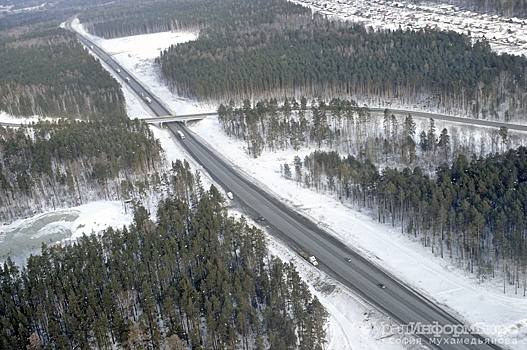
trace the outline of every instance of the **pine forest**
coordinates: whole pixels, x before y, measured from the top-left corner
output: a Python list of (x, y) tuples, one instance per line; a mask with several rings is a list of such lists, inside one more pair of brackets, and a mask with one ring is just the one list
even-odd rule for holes
[(247, 97), (254, 100), (300, 96), (320, 97), (329, 100), (333, 98), (351, 98), (369, 105), (378, 105), (394, 103), (452, 114), (457, 113), (470, 117), (508, 121), (526, 113), (527, 104), (526, 77), (527, 60), (519, 56), (494, 53), (485, 40), (473, 44), (466, 35), (429, 29), (417, 31), (382, 31), (343, 21), (329, 20), (305, 7), (281, 0), (266, 0), (256, 1), (235, 0), (215, 1), (204, 0), (188, 2), (184, 0), (173, 2), (160, 1), (140, 6), (131, 11), (119, 6), (88, 11), (81, 18), (92, 33), (105, 37), (112, 37), (171, 30), (183, 30), (199, 32), (199, 38), (195, 41), (173, 46), (163, 51), (158, 61), (164, 78), (173, 91), (183, 96), (216, 103), (232, 100), (240, 102)]
[(437, 130), (433, 118), (419, 128), (411, 115), (396, 116), (387, 110), (381, 115), (372, 114), (367, 107), (359, 107), (355, 101), (334, 99), (328, 104), (321, 100), (308, 102), (304, 96), (299, 103), (293, 98), (279, 105), (276, 99), (259, 101), (254, 106), (247, 100), (239, 107), (234, 107), (234, 102), (220, 106), (218, 118), (222, 129), (229, 135), (246, 143), (246, 151), (256, 158), (264, 152), (274, 152), (292, 149), (300, 152), (311, 149), (316, 149), (301, 159), (298, 155), (281, 166), (283, 176), (300, 186), (338, 197), (342, 202), (370, 212), (379, 222), (399, 227), (411, 239), (418, 240), (438, 257), (450, 259), (482, 280), (501, 276), (505, 293), (509, 288), (516, 293), (527, 294), (527, 213), (527, 149), (522, 146), (510, 150), (507, 145), (512, 135), (504, 128), (482, 135), (482, 140), (495, 139), (495, 149), (475, 149), (473, 140), (461, 144), (456, 128)]
[(25, 122), (23, 117), (38, 116), (41, 120), (15, 129), (0, 127), (0, 221), (9, 222), (48, 210), (78, 205), (99, 199), (128, 199), (135, 193), (137, 198), (143, 198), (149, 183), (156, 180), (153, 174), (162, 167), (162, 152), (159, 144), (146, 124), (137, 120), (133, 121), (126, 116), (124, 96), (119, 84), (77, 40), (75, 35), (59, 27), (60, 21), (68, 7), (62, 9), (49, 10), (44, 14), (36, 12), (44, 17), (41, 22), (30, 16), (32, 24), (12, 19), (2, 23), (7, 26), (0, 34), (0, 110)]
[[(292, 263), (284, 263), (268, 252), (264, 233), (241, 218), (231, 218), (221, 191), (212, 185), (206, 190), (186, 160), (168, 164), (160, 143), (146, 123), (128, 118), (122, 87), (72, 34), (59, 25), (74, 14), (90, 33), (107, 39), (154, 32), (189, 31), (198, 34), (197, 40), (168, 47), (154, 60), (160, 77), (174, 94), (201, 103), (218, 106), (218, 124), (229, 137), (239, 140), (250, 157), (260, 157), (266, 152), (294, 151), (297, 155), (279, 165), (282, 176), (293, 186), (300, 186), (338, 199), (343, 204), (366, 213), (386, 227), (398, 228), (409, 240), (418, 241), (439, 258), (447, 259), (482, 281), (496, 279), (503, 283), (503, 291), (527, 295), (527, 151), (522, 133), (504, 127), (479, 129), (393, 113), (391, 106), (521, 124), (527, 112), (527, 57), (494, 53), (484, 39), (472, 43), (468, 36), (435, 30), (377, 30), (354, 23), (332, 19), (286, 0), (166, 0), (117, 2), (67, 0), (44, 4), (40, 10), (10, 15), (0, 12), (0, 112), (17, 117), (40, 116), (41, 120), (14, 128), (0, 126), (0, 221), (9, 222), (56, 208), (71, 207), (97, 200), (119, 200), (133, 207), (134, 222), (128, 227), (111, 228), (65, 244), (42, 245), (41, 254), (33, 255), (20, 267), (9, 257), (0, 267), (0, 349), (90, 349), (253, 350), (324, 349), (328, 314), (317, 298), (313, 296)], [(525, 1), (472, 0), (463, 4), (484, 11), (517, 16), (525, 15)], [(372, 112), (367, 106), (388, 106), (383, 112)], [(36, 5), (31, 1), (17, 4), (20, 8)], [(461, 0), (443, 1), (460, 6)]]
[(58, 122), (41, 121), (28, 126), (16, 129), (0, 127), (0, 215), (0, 219), (4, 222), (27, 216), (34, 213), (66, 206), (76, 206), (90, 201), (104, 199), (128, 199), (130, 195), (136, 192), (138, 184), (143, 182), (157, 169), (161, 169), (162, 154), (159, 144), (146, 124), (138, 120), (130, 120), (124, 116), (108, 117), (86, 121), (59, 120)]
[(47, 24), (40, 26), (33, 26), (31, 30), (17, 28), (0, 35), (0, 105), (0, 110), (14, 116), (35, 116), (57, 118), (61, 117), (70, 118), (88, 119), (93, 116), (102, 115), (109, 113), (124, 113), (124, 98), (119, 85), (94, 57), (89, 54), (77, 40), (74, 34)]
[[(111, 229), (60, 245), (43, 245), (40, 254), (30, 256), (23, 266), (17, 266), (9, 257), (0, 267), (0, 349), (322, 349), (326, 333), (327, 313), (302, 280), (291, 263), (284, 263), (268, 254), (263, 232), (245, 222), (228, 217), (223, 198), (214, 185), (207, 191), (203, 189), (198, 174), (192, 174), (188, 163), (175, 162), (169, 170), (161, 147), (146, 123), (126, 117), (123, 95), (119, 85), (72, 35), (48, 21), (50, 14), (40, 14), (41, 24), (28, 26), (21, 22), (3, 22), (8, 27), (0, 37), (2, 64), (0, 78), (1, 110), (18, 117), (37, 115), (48, 118), (14, 128), (0, 126), (0, 221), (7, 222), (53, 209), (80, 205), (95, 200), (120, 200), (134, 207), (134, 223), (127, 227)], [(153, 219), (150, 209), (152, 197), (159, 199)]]
[(99, 235), (86, 236), (69, 246), (43, 246), (41, 254), (30, 257), (25, 268), (20, 269), (9, 260), (0, 268), (0, 349), (112, 349), (116, 347), (128, 349), (188, 349), (321, 349), (325, 334), (324, 327), (327, 315), (317, 298), (312, 296), (291, 263), (286, 264), (268, 255), (263, 232), (249, 225), (243, 220), (233, 220), (222, 205), (224, 199), (214, 186), (207, 191), (201, 187), (199, 179), (191, 173), (188, 163), (178, 161), (173, 166), (170, 179), (172, 195), (159, 202), (156, 222), (151, 221), (147, 210), (139, 205), (134, 211), (134, 224), (120, 229), (109, 229)]

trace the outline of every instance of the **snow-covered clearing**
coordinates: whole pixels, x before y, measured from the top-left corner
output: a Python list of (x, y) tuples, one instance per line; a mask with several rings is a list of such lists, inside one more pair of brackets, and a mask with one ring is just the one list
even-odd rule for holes
[[(482, 333), (495, 340), (500, 338), (505, 348), (524, 349), (527, 345), (527, 298), (513, 293), (513, 289), (508, 286), (507, 294), (503, 294), (503, 280), (486, 281), (480, 284), (476, 277), (458, 269), (449, 260), (436, 257), (428, 250), (400, 233), (400, 228), (380, 224), (371, 219), (368, 215), (342, 204), (334, 197), (313, 192), (280, 177), (280, 164), (291, 162), (297, 153), (293, 151), (266, 153), (256, 160), (245, 154), (243, 144), (228, 138), (221, 132), (217, 120), (213, 117), (192, 125), (191, 130), (230, 160), (240, 170), (255, 178), (263, 187), (312, 218), (354, 249), (358, 250), (391, 273), (452, 311), (469, 324), (482, 326)], [(387, 337), (383, 332), (390, 324), (390, 320), (356, 297), (350, 292), (293, 253), (279, 241), (269, 236), (270, 251), (284, 260), (294, 259), (300, 273), (331, 314), (328, 329), (327, 350), (364, 349), (401, 349), (406, 338), (398, 336)], [(105, 49), (178, 114), (182, 114), (215, 110), (216, 106), (201, 106), (173, 95), (160, 81), (154, 62), (159, 51), (173, 44), (194, 39), (194, 33), (161, 33), (108, 40), (92, 38)], [(120, 227), (131, 222), (131, 216), (120, 202), (96, 202), (68, 210), (79, 215), (77, 219), (64, 224), (71, 228), (73, 237), (99, 231), (109, 226)], [(184, 152), (165, 130), (152, 126), (152, 130), (162, 143), (169, 161), (186, 157)], [(150, 115), (141, 99), (126, 88), (126, 83), (122, 81), (125, 92), (129, 117), (140, 118)], [(23, 225), (28, 225), (33, 218), (0, 228), (0, 235)], [(2, 114), (1, 120), (11, 119)], [(204, 183), (211, 181), (204, 176)]]

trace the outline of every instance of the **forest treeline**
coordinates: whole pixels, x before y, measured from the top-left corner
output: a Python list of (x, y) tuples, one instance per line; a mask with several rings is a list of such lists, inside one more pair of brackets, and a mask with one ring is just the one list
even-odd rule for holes
[[(412, 106), (418, 103), (420, 108), (462, 112), (477, 118), (492, 118), (505, 120), (526, 110), (525, 73), (527, 61), (524, 57), (493, 53), (487, 42), (479, 42), (473, 45), (468, 37), (457, 33), (432, 30), (410, 31), (372, 31), (361, 25), (329, 20), (317, 15), (295, 13), (284, 6), (279, 14), (264, 17), (258, 12), (244, 14), (249, 18), (258, 17), (262, 21), (236, 21), (234, 17), (229, 26), (212, 26), (202, 30), (197, 41), (174, 45), (163, 52), (160, 59), (163, 74), (169, 85), (179, 94), (205, 100), (252, 99), (302, 95), (329, 99), (346, 95), (371, 104), (382, 104), (395, 101)], [(276, 0), (266, 0), (275, 5)]]
[(333, 99), (328, 102), (320, 99), (308, 101), (305, 95), (298, 100), (285, 97), (282, 103), (275, 99), (261, 100), (254, 103), (247, 99), (238, 107), (233, 100), (218, 107), (218, 122), (227, 135), (244, 141), (246, 153), (258, 158), (264, 151), (274, 152), (291, 148), (297, 151), (308, 148), (331, 148), (343, 154), (351, 154), (375, 163), (399, 167), (403, 166), (418, 165), (430, 171), (434, 171), (438, 163), (450, 163), (461, 154), (469, 157), (473, 154), (484, 155), (489, 153), (502, 152), (513, 146), (522, 145), (522, 136), (511, 132), (505, 126), (494, 130), (490, 128), (477, 130), (480, 141), (476, 139), (474, 127), (451, 124), (447, 127), (437, 128), (435, 119), (430, 119), (425, 121), (421, 118), (415, 119), (410, 114), (405, 116), (395, 115), (386, 108), (383, 113), (372, 113), (367, 106), (359, 106), (355, 100)]
[(132, 6), (123, 6), (119, 3), (113, 6), (109, 4), (100, 8), (91, 8), (77, 16), (85, 28), (92, 34), (106, 38), (112, 38), (168, 31), (183, 30), (197, 31), (207, 26), (212, 12), (221, 8), (221, 2), (205, 0), (197, 1), (180, 0), (170, 1), (163, 0), (159, 1), (145, 2), (139, 1)]
[(106, 199), (126, 199), (135, 191), (133, 183), (145, 181), (148, 175), (162, 168), (162, 160), (161, 147), (146, 123), (138, 120), (131, 120), (122, 115), (107, 116), (81, 121), (66, 119), (55, 121), (42, 121), (15, 129), (0, 127), (0, 220), (7, 221), (29, 216), (35, 211), (49, 210), (57, 207), (74, 206), (93, 200)]
[[(240, 14), (252, 8), (269, 6), (269, 3), (255, 2), (240, 0), (232, 1), (190, 0), (178, 0), (172, 1), (160, 0), (146, 3), (138, 1), (128, 2), (126, 7), (121, 3), (107, 3), (102, 6), (94, 7), (82, 13), (79, 18), (93, 34), (106, 38), (110, 38), (172, 30), (199, 30), (220, 22), (227, 24), (236, 22)], [(481, 13), (493, 13), (501, 16), (527, 18), (527, 1), (523, 0), (440, 0), (433, 3), (439, 6), (441, 4), (450, 4)], [(412, 4), (430, 4), (430, 1), (412, 0)], [(309, 13), (309, 8), (297, 9), (298, 13)], [(266, 14), (262, 18), (271, 18)], [(254, 17), (247, 19), (250, 23)]]
[(273, 152), (291, 149), (301, 152), (311, 148), (317, 150), (303, 159), (298, 156), (280, 166), (283, 176), (307, 188), (337, 196), (343, 202), (370, 210), (379, 221), (401, 227), (404, 232), (419, 240), (437, 255), (450, 258), (483, 279), (498, 275), (525, 292), (527, 284), (527, 223), (522, 219), (527, 212), (527, 150), (523, 147), (509, 150), (511, 135), (505, 127), (486, 134), (481, 130), (481, 148), (477, 149), (473, 139), (464, 139), (466, 130), (457, 130), (455, 125), (437, 130), (433, 119), (417, 123), (411, 115), (395, 116), (388, 111), (375, 115), (366, 107), (359, 107), (355, 101), (334, 99), (329, 102), (314, 100), (310, 102), (304, 97), (299, 101), (293, 98), (279, 104), (276, 99), (258, 101), (253, 105), (248, 99), (238, 108), (232, 101), (218, 109), (218, 120), (223, 130), (230, 136), (243, 141), (247, 152), (256, 158), (264, 152)]
[(284, 263), (268, 255), (263, 232), (241, 220), (228, 217), (223, 198), (215, 186), (205, 191), (190, 170), (188, 163), (177, 161), (173, 166), (169, 181), (173, 195), (159, 202), (156, 221), (151, 219), (147, 210), (140, 206), (135, 209), (133, 225), (119, 229), (108, 229), (99, 235), (86, 236), (69, 246), (43, 246), (41, 254), (29, 258), (27, 266), (21, 269), (8, 260), (0, 269), (0, 348), (5, 349), (171, 349), (271, 349), (275, 350), (298, 349), (322, 349), (325, 336), (326, 311), (301, 280), (293, 265)]
[[(76, 35), (58, 27), (60, 23), (86, 6), (96, 5), (97, 1), (88, 4), (78, 0), (64, 0), (59, 3), (47, 4), (46, 10), (15, 14), (3, 14), (0, 36), (0, 111), (15, 116), (29, 116), (48, 117), (50, 121), (42, 121), (16, 129), (0, 127), (0, 220), (5, 223), (47, 210), (79, 205), (93, 200), (112, 199), (144, 198), (149, 191), (148, 187), (160, 180), (153, 175), (163, 166), (161, 148), (146, 124), (126, 117), (124, 96), (119, 84), (77, 40)], [(30, 2), (18, 2), (19, 7), (31, 6)]]
[(120, 86), (93, 56), (89, 54), (77, 40), (74, 34), (58, 28), (42, 25), (29, 28), (21, 28), (19, 35), (17, 30), (12, 30), (0, 37), (0, 110), (14, 116), (67, 117), (87, 119), (100, 114), (124, 113), (124, 98)]
[(107, 0), (58, 0), (51, 2), (43, 2), (36, 0), (2, 0), (1, 5), (9, 7), (11, 11), (4, 11), (0, 12), (0, 36), (14, 29), (16, 32), (34, 30), (36, 25), (56, 28), (63, 22), (72, 16), (90, 7), (97, 6), (107, 3)]
[(310, 9), (282, 0), (263, 0), (256, 2), (247, 0), (199, 1), (180, 0), (175, 2), (160, 1), (138, 6), (131, 11), (123, 6), (98, 7), (80, 17), (92, 33), (105, 37), (112, 37), (171, 30), (186, 30), (199, 31), (199, 37), (196, 41), (175, 45), (164, 51), (159, 59), (163, 76), (170, 88), (176, 93), (186, 97), (215, 102), (233, 99), (239, 102), (246, 98), (254, 100), (286, 96), (298, 96), (320, 97), (325, 99), (350, 97), (371, 105), (388, 105), (395, 102), (409, 106), (449, 113), (458, 113), (477, 118), (489, 118), (506, 121), (521, 117), (527, 110), (527, 94), (525, 89), (527, 61), (524, 57), (493, 53), (486, 41), (473, 44), (468, 36), (452, 32), (442, 32), (437, 30), (405, 31), (372, 30), (361, 25), (328, 19), (321, 15), (311, 13)]
[(79, 19), (87, 30), (98, 36), (110, 38), (167, 31), (185, 30), (190, 31), (196, 31), (213, 26), (217, 28), (224, 27), (230, 27), (234, 24), (239, 25), (243, 23), (250, 27), (260, 23), (265, 23), (278, 15), (289, 16), (295, 14), (306, 14), (311, 12), (307, 8), (285, 1), (276, 0), (270, 1), (224, 0), (220, 1), (210, 0), (177, 0), (173, 1), (160, 0), (151, 2), (139, 2), (133, 6), (124, 6), (120, 3), (107, 5), (101, 8), (96, 7), (86, 11), (79, 15)]
[(285, 176), (308, 188), (338, 196), (341, 200), (373, 211), (379, 222), (401, 227), (403, 232), (417, 239), (437, 256), (450, 259), (482, 279), (503, 278), (503, 291), (510, 289), (525, 296), (527, 291), (527, 221), (527, 148), (521, 147), (501, 154), (469, 158), (460, 155), (451, 165), (439, 165), (433, 177), (429, 177), (420, 167), (399, 169), (387, 168), (380, 170), (368, 160), (362, 161), (350, 155), (343, 157), (334, 151), (315, 151), (302, 160), (298, 157), (284, 165)]

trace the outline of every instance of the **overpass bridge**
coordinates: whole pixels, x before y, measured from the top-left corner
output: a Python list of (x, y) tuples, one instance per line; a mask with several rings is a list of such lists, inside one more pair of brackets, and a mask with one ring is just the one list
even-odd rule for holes
[[(142, 120), (149, 124), (160, 124), (161, 126), (165, 123), (172, 122), (183, 122), (201, 120), (208, 116), (213, 116), (219, 114), (216, 112), (205, 112), (203, 113), (190, 114), (180, 115), (171, 115), (154, 117), (150, 117), (141, 119)], [(8, 127), (15, 128), (19, 127), (23, 125), (31, 125), (27, 120), (22, 120), (19, 122), (6, 122), (0, 121), (0, 125), (4, 127)]]
[(161, 124), (171, 122), (185, 122), (190, 121), (201, 120), (208, 116), (217, 115), (217, 112), (206, 112), (204, 113), (189, 114), (181, 115), (177, 115), (159, 116), (155, 117), (143, 118), (142, 120), (149, 124), (157, 124), (157, 123)]

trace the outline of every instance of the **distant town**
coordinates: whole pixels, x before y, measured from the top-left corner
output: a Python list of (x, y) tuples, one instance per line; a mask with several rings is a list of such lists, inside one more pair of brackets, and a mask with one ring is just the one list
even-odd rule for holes
[(506, 52), (510, 54), (522, 55), (527, 53), (527, 28), (525, 20), (515, 17), (507, 18), (489, 14), (476, 13), (459, 6), (444, 4), (435, 4), (431, 3), (417, 5), (406, 2), (398, 2), (378, 0), (345, 0), (329, 1), (309, 0), (293, 1), (293, 2), (305, 5), (317, 12), (349, 21), (358, 22), (376, 29), (387, 29), (418, 30), (427, 28), (445, 30), (450, 30), (470, 36), (474, 42), (484, 40), (488, 42), (494, 51), (501, 53)]

